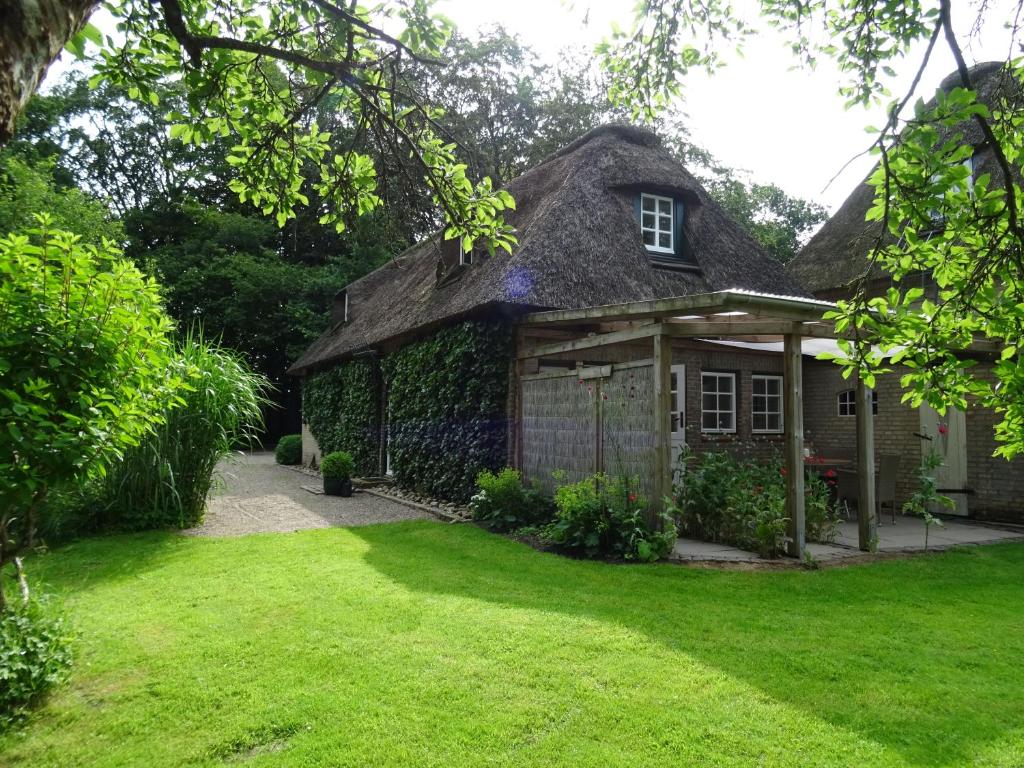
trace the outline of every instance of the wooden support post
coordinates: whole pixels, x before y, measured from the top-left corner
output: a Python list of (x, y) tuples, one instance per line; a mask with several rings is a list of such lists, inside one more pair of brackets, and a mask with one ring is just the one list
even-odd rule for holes
[(672, 354), (671, 337), (659, 333), (654, 336), (653, 389), (654, 469), (652, 511), (660, 511), (664, 508), (663, 499), (672, 493), (671, 482), (671, 358)]
[(789, 520), (788, 531), (788, 554), (799, 559), (803, 559), (805, 547), (805, 510), (804, 479), (803, 401), (801, 339), (800, 335), (788, 334), (784, 336), (784, 376), (785, 398), (784, 412), (785, 428), (786, 508)]
[(873, 551), (877, 545), (877, 528), (874, 441), (873, 412), (873, 402), (872, 391), (859, 377), (856, 384), (855, 406), (856, 410), (857, 454), (859, 492), (858, 511), (858, 528), (859, 550), (864, 551)]

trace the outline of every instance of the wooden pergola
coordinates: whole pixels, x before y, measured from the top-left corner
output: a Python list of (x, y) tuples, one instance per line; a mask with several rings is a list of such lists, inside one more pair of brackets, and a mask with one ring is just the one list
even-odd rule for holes
[[(785, 396), (784, 457), (786, 468), (786, 500), (789, 523), (789, 555), (803, 559), (805, 548), (804, 446), (802, 362), (803, 339), (838, 339), (834, 326), (821, 318), (835, 304), (803, 298), (760, 294), (735, 289), (720, 292), (569, 310), (544, 311), (526, 315), (522, 328), (538, 331), (569, 331), (572, 337), (531, 345), (518, 351), (519, 362), (620, 344), (652, 343), (653, 349), (654, 389), (654, 456), (653, 499), (659, 500), (671, 494), (671, 424), (670, 377), (673, 339), (725, 339), (742, 342), (782, 342)], [(870, 390), (861, 379), (856, 383), (856, 449), (859, 489), (858, 519), (860, 550), (870, 551), (876, 539), (874, 432)]]

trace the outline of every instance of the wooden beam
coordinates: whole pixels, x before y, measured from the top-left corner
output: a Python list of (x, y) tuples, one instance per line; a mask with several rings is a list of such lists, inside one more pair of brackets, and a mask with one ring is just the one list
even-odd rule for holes
[(518, 358), (523, 359), (568, 353), (588, 349), (649, 338), (660, 332), (657, 325), (644, 325), (625, 330), (606, 333), (560, 342), (539, 345), (522, 349), (518, 353)]
[(590, 321), (601, 321), (605, 322), (664, 318), (681, 315), (714, 313), (737, 311), (779, 319), (806, 321), (818, 321), (825, 312), (835, 307), (834, 303), (808, 299), (770, 296), (734, 291), (718, 292), (569, 310), (555, 310), (528, 314), (523, 319), (524, 324), (533, 326), (538, 325), (569, 324)]
[(805, 514), (803, 436), (803, 401), (801, 339), (800, 335), (790, 334), (784, 337), (784, 377), (785, 399), (784, 411), (785, 429), (786, 507), (788, 519), (788, 554), (802, 560), (805, 549)]
[(873, 398), (871, 389), (858, 377), (855, 390), (858, 479), (859, 486), (858, 517), (858, 542), (860, 551), (873, 551), (877, 546), (877, 521), (875, 476)]
[(662, 511), (664, 507), (663, 499), (672, 494), (671, 481), (672, 476), (671, 465), (671, 369), (672, 355), (671, 338), (663, 334), (659, 334), (653, 337), (654, 352), (653, 380), (653, 389), (654, 468), (652, 512)]

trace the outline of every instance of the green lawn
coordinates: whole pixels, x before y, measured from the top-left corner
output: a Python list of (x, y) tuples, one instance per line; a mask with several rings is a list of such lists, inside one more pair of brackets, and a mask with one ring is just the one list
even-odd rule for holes
[(0, 739), (2, 766), (166, 766), (231, 764), (309, 766), (727, 766), (1024, 765), (1024, 545), (1004, 545), (819, 572), (724, 572), (667, 566), (613, 566), (546, 555), (469, 526), (414, 523), (213, 540), (151, 534), (82, 541), (32, 561), (32, 572), (63, 598), (80, 635), (74, 679), (21, 732)]

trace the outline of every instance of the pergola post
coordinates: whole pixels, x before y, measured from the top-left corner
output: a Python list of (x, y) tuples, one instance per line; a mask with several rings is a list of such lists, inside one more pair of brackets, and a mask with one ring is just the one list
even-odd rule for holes
[(871, 551), (877, 542), (877, 523), (874, 451), (873, 405), (872, 390), (858, 376), (855, 393), (858, 478), (859, 487), (858, 502), (858, 542), (860, 551)]
[(654, 466), (652, 511), (657, 512), (663, 510), (663, 499), (671, 494), (671, 378), (671, 337), (659, 332), (653, 338), (653, 396)]
[(805, 547), (805, 521), (803, 413), (802, 361), (801, 356), (801, 336), (787, 333), (784, 337), (784, 376), (785, 398), (784, 414), (785, 426), (786, 506), (788, 519), (788, 554), (799, 559), (803, 559)]

